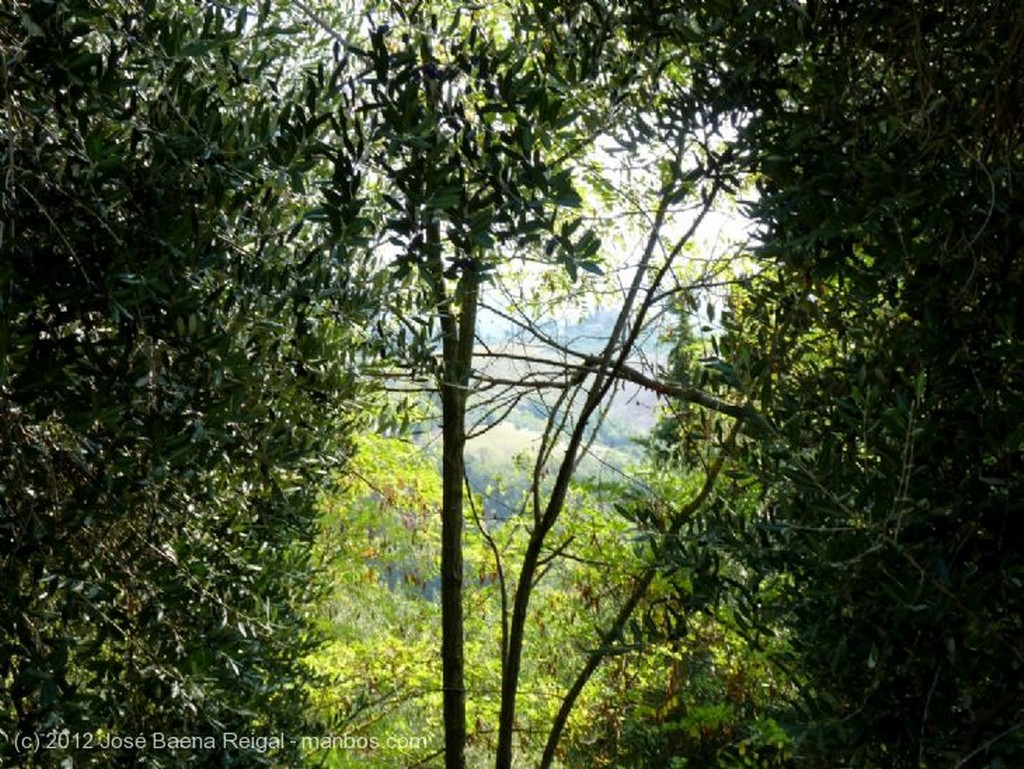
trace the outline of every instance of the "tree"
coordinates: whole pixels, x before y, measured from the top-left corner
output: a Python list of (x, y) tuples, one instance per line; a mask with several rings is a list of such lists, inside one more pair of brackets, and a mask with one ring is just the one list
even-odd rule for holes
[(717, 530), (748, 573), (738, 615), (755, 643), (763, 633), (792, 635), (786, 668), (805, 696), (793, 719), (805, 728), (802, 760), (827, 765), (1002, 765), (1020, 755), (1019, 629), (1015, 620), (1020, 561), (1014, 527), (1020, 461), (1019, 202), (1020, 146), (1019, 9), (997, 1), (968, 9), (941, 2), (897, 8), (881, 3), (709, 4), (590, 4), (578, 13), (543, 4), (553, 19), (574, 18), (589, 33), (613, 19), (623, 38), (645, 40), (643, 62), (685, 60), (693, 64), (684, 91), (649, 99), (652, 118), (637, 117), (638, 132), (674, 110), (695, 109), (706, 124), (732, 127), (734, 175), (757, 181), (757, 195), (747, 210), (762, 229), (743, 288), (734, 294), (711, 364), (737, 396), (753, 398), (746, 439), (736, 446), (742, 469), (764, 485), (761, 516), (726, 515)]
[(746, 620), (756, 630), (787, 633), (792, 643), (788, 667), (804, 696), (794, 718), (803, 728), (802, 762), (824, 766), (998, 766), (1014, 764), (1022, 753), (1021, 630), (1019, 620), (1021, 431), (1021, 249), (1020, 38), (1024, 20), (1016, 4), (993, 2), (967, 7), (939, 2), (904, 6), (820, 2), (803, 4), (751, 3), (714, 19), (711, 3), (696, 17), (723, 33), (708, 54), (727, 109), (744, 111), (737, 152), (756, 176), (758, 193), (749, 213), (761, 226), (755, 273), (735, 297), (721, 353), (771, 429), (748, 448), (744, 466), (765, 486), (760, 518), (722, 528), (751, 575), (771, 592), (747, 603)]
[[(629, 96), (633, 115), (647, 114), (640, 98), (657, 90), (646, 81), (632, 92), (629, 56), (637, 47), (623, 44), (607, 19), (595, 19), (600, 35), (579, 44), (564, 33), (569, 22), (528, 16), (507, 27), (419, 6), (412, 10), (392, 9), (386, 24), (374, 18), (364, 49), (337, 34), (336, 59), (343, 48), (364, 67), (343, 83), (342, 100), (331, 124), (345, 150), (327, 154), (338, 180), (350, 174), (354, 157), (378, 182), (375, 214), (381, 247), (373, 259), (388, 266), (394, 282), (381, 355), (414, 379), (423, 374), (440, 395), (443, 439), (442, 646), (447, 765), (461, 767), (466, 740), (462, 592), (466, 420), (471, 389), (496, 388), (482, 408), (496, 412), (541, 388), (558, 394), (547, 410), (547, 426), (530, 478), (530, 497), (520, 514), (529, 522), (520, 564), (513, 573), (493, 546), (502, 604), (501, 705), (496, 752), (499, 767), (511, 764), (515, 740), (517, 701), (532, 591), (560, 551), (552, 542), (574, 477), (610, 393), (623, 378), (659, 390), (660, 383), (628, 365), (658, 303), (683, 289), (677, 267), (696, 228), (727, 182), (715, 128), (703, 125), (700, 113), (685, 109), (664, 118), (657, 126), (632, 127), (617, 114)], [(580, 161), (599, 135), (615, 129), (625, 150), (646, 136), (653, 172), (642, 175), (652, 194), (640, 193), (632, 201), (642, 244), (634, 277), (617, 294), (620, 308), (610, 333), (594, 354), (567, 347), (550, 338), (530, 315), (497, 307), (553, 356), (536, 362), (553, 369), (553, 375), (523, 384), (475, 373), (476, 313), (485, 286), (500, 282), (510, 262), (521, 259), (559, 268), (573, 281), (600, 272), (598, 236), (585, 227), (574, 173), (584, 170), (603, 195), (616, 198), (614, 185)], [(713, 398), (692, 387), (676, 387), (672, 393), (742, 417), (744, 407)], [(666, 75), (650, 75), (657, 88), (674, 93), (684, 90), (687, 72), (676, 65)], [(332, 219), (333, 193), (329, 184), (324, 189), (323, 217)], [(633, 597), (615, 631), (619, 632), (639, 598)], [(604, 46), (618, 47), (614, 55), (601, 59)], [(397, 377), (394, 365), (385, 368), (385, 376)]]
[[(220, 743), (223, 732), (274, 734), (302, 723), (306, 671), (298, 660), (313, 639), (302, 612), (314, 589), (307, 552), (314, 530), (313, 492), (326, 466), (344, 450), (355, 389), (342, 354), (359, 328), (362, 303), (345, 298), (341, 239), (330, 252), (316, 248), (296, 193), (311, 165), (308, 144), (322, 82), (295, 80), (273, 60), (285, 47), (268, 20), (213, 6), (134, 7), (74, 3), (16, 3), (2, 10), (0, 38), (3, 179), (0, 230), (0, 571), (3, 595), (0, 625), (1, 755), (16, 763), (14, 735), (65, 733), (58, 750), (44, 758), (93, 765), (193, 765), (195, 749), (163, 750), (147, 738), (155, 733), (216, 738), (218, 760), (284, 764), (296, 760), (291, 743), (271, 752)], [(86, 742), (129, 736), (144, 740), (97, 752)]]
[[(460, 23), (457, 15), (442, 35), (437, 17), (418, 10), (403, 15), (400, 8), (388, 24), (378, 23), (370, 30), (368, 50), (348, 48), (364, 59), (367, 69), (348, 82), (348, 101), (337, 114), (336, 128), (355, 155), (369, 158), (382, 188), (380, 198), (387, 212), (381, 234), (394, 249), (390, 267), (401, 292), (389, 309), (414, 353), (398, 361), (434, 375), (442, 406), (443, 446), (443, 481), (441, 561), (442, 649), (447, 765), (462, 766), (466, 738), (462, 600), (466, 414), (476, 333), (476, 313), (481, 285), (517, 250), (547, 248), (547, 258), (575, 271), (579, 265), (593, 270), (598, 240), (587, 230), (576, 236), (582, 221), (571, 212), (578, 201), (562, 152), (566, 144), (554, 138), (576, 118), (562, 98), (554, 95), (532, 52), (488, 33), (476, 22)], [(442, 348), (435, 364), (432, 346), (437, 340)]]

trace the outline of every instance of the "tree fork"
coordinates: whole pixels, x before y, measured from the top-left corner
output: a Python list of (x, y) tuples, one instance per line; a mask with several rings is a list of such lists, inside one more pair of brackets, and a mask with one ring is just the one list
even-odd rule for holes
[[(555, 752), (576, 701), (593, 674), (608, 655), (611, 644), (620, 639), (633, 613), (644, 597), (658, 572), (656, 565), (652, 562), (638, 578), (629, 596), (620, 609), (608, 630), (601, 634), (601, 645), (589, 653), (586, 662), (565, 695), (551, 727), (538, 769), (550, 769), (555, 757)], [(738, 419), (734, 422), (729, 434), (723, 444), (722, 451), (707, 472), (704, 483), (698, 494), (681, 510), (676, 513), (665, 537), (676, 537), (683, 525), (692, 518), (710, 495), (724, 465), (727, 453), (733, 448), (743, 420)]]
[[(647, 243), (602, 355), (584, 358), (592, 370), (594, 378), (569, 439), (543, 514), (538, 510), (516, 586), (508, 642), (503, 654), (501, 699), (496, 769), (511, 769), (513, 753), (512, 747), (518, 686), (529, 601), (546, 536), (561, 515), (577, 458), (583, 444), (587, 425), (626, 362), (629, 351), (633, 349), (651, 300), (673, 261), (680, 253), (706, 215), (719, 188), (719, 181), (715, 180), (699, 214), (688, 230), (671, 250), (665, 264), (657, 271), (632, 323), (630, 319), (642, 291), (643, 275), (650, 266), (673, 197), (668, 186), (663, 192), (648, 234)], [(536, 485), (543, 461), (543, 445), (534, 472)], [(576, 386), (584, 385), (581, 376)], [(676, 160), (681, 163), (681, 153)]]

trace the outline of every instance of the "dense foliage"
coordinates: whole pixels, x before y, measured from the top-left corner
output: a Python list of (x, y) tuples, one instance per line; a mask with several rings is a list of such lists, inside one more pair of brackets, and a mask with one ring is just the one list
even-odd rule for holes
[[(336, 289), (329, 315), (316, 300), (338, 272), (292, 226), (302, 219), (287, 181), (300, 175), (306, 120), (268, 85), (282, 44), (271, 32), (239, 34), (247, 22), (222, 10), (71, 2), (5, 5), (1, 27), (3, 214), (0, 229), (0, 646), (0, 762), (15, 762), (15, 736), (68, 732), (39, 757), (47, 765), (71, 754), (76, 765), (167, 765), (288, 763), (291, 745), (272, 753), (220, 744), (223, 733), (271, 735), (300, 724), (306, 671), (298, 661), (311, 638), (301, 614), (313, 590), (307, 552), (316, 527), (312, 502), (318, 467), (343, 449), (354, 385), (344, 372), (351, 309)], [(218, 739), (217, 751), (161, 750), (150, 741), (121, 750), (89, 750), (85, 742), (159, 734)]]
[(1024, 370), (1021, 337), (1022, 255), (1021, 43), (1024, 15), (1015, 3), (819, 4), (752, 3), (722, 21), (713, 60), (724, 91), (746, 115), (737, 142), (757, 179), (757, 194), (748, 211), (760, 225), (755, 274), (736, 296), (721, 352), (770, 426), (749, 443), (743, 466), (764, 484), (763, 511), (755, 521), (725, 520), (748, 571), (746, 611), (753, 628), (786, 633), (792, 649), (786, 664), (804, 695), (792, 717), (803, 735), (802, 766), (1003, 766), (1017, 764), (1022, 751), (1021, 538), (1020, 518)]
[[(585, 766), (1014, 767), (1024, 752), (1021, 483), (1024, 460), (1023, 230), (1024, 13), (1015, 2), (671, 2), (379, 3), (346, 20), (342, 7), (44, 1), (8, 3), (0, 17), (0, 763), (26, 763), (18, 735), (64, 734), (36, 763), (157, 766), (430, 762)], [(600, 445), (621, 431), (614, 392), (653, 393), (669, 404), (642, 457)], [(301, 744), (157, 748), (150, 736), (299, 735), (311, 728), (345, 738), (357, 749), (315, 750)], [(756, 235), (735, 252), (697, 253), (696, 228), (724, 196), (743, 208)], [(546, 311), (590, 307), (607, 321), (567, 338)], [(477, 311), (513, 326), (517, 339), (482, 339)], [(664, 314), (678, 318), (666, 367), (653, 331)], [(367, 388), (404, 390), (405, 400), (368, 408)], [(80, 742), (143, 737), (95, 752)], [(420, 419), (433, 420), (413, 441), (397, 435)], [(352, 434), (375, 420), (383, 435)]]

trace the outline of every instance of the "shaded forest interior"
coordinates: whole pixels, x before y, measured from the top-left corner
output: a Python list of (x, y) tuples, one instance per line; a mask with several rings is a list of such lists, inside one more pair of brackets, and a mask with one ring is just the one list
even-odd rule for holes
[(1017, 2), (531, 0), (241, 4), (122, 0), (8, 0), (0, 13), (0, 765), (16, 767), (719, 767), (723, 769), (992, 769), (1024, 765), (1024, 105), (1024, 6)]

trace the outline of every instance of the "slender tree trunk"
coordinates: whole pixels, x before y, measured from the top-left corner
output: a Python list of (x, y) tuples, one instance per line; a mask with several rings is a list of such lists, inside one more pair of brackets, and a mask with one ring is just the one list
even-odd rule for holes
[(446, 769), (462, 769), (465, 765), (464, 749), (466, 738), (463, 637), (464, 623), (462, 604), (463, 566), (462, 540), (463, 518), (463, 493), (465, 473), (464, 444), (465, 395), (456, 382), (448, 380), (442, 386), (443, 477), (441, 546), (442, 674)]
[[(567, 497), (569, 486), (590, 420), (609, 391), (614, 380), (626, 366), (628, 354), (633, 350), (645, 317), (665, 276), (708, 212), (721, 184), (716, 178), (699, 214), (656, 271), (648, 287), (643, 287), (644, 279), (660, 240), (660, 234), (673, 198), (670, 184), (663, 192), (650, 228), (645, 248), (603, 353), (587, 360), (593, 370), (593, 379), (568, 440), (550, 495), (543, 511), (536, 510), (534, 523), (516, 587), (507, 646), (503, 653), (501, 700), (496, 769), (511, 769), (512, 763), (516, 704), (529, 602), (546, 538), (561, 514)], [(539, 458), (534, 473), (534, 485), (539, 483), (543, 460)], [(682, 167), (683, 144), (677, 150), (676, 167)], [(589, 670), (578, 683), (580, 691), (593, 671)], [(575, 700), (576, 693), (566, 707), (565, 718)], [(642, 292), (646, 294), (637, 307), (638, 298)], [(552, 756), (558, 735), (550, 748)], [(635, 307), (638, 311), (635, 318), (631, 319)], [(592, 662), (595, 670), (600, 658)], [(562, 727), (555, 724), (560, 735)], [(681, 393), (692, 397), (696, 393)]]
[[(536, 521), (524, 557), (515, 593), (507, 648), (503, 651), (502, 680), (498, 743), (496, 769), (512, 769), (513, 739), (517, 696), (529, 603), (546, 536), (563, 509), (578, 455), (584, 439), (585, 429), (593, 413), (607, 393), (612, 379), (600, 370), (596, 375), (580, 414), (579, 421), (570, 438), (544, 512)], [(609, 347), (605, 360), (611, 355)]]
[[(425, 272), (438, 313), (442, 337), (442, 367), (439, 385), (442, 407), (441, 607), (442, 611), (441, 642), (445, 769), (465, 769), (465, 748), (467, 737), (464, 644), (463, 582), (463, 548), (465, 468), (466, 412), (476, 330), (479, 278), (475, 261), (471, 257), (456, 284), (454, 294), (448, 293), (441, 228), (438, 219), (427, 219), (424, 229), (427, 260)], [(420, 54), (425, 72), (434, 63), (429, 35), (420, 38)], [(425, 99), (429, 110), (435, 113), (438, 107), (438, 86), (425, 79)], [(410, 210), (410, 219), (415, 221), (418, 213)], [(423, 190), (423, 200), (429, 199), (428, 190)]]
[[(464, 769), (466, 736), (466, 695), (464, 681), (464, 619), (462, 602), (463, 586), (463, 545), (465, 462), (465, 420), (475, 334), (478, 279), (474, 268), (469, 268), (459, 280), (453, 302), (444, 291), (441, 271), (436, 272), (443, 341), (443, 380), (441, 384), (442, 414), (442, 526), (441, 541), (442, 679), (446, 769)], [(428, 240), (438, 246), (438, 228), (433, 224), (428, 230)]]
[[(551, 728), (538, 769), (549, 769), (554, 760), (556, 750), (569, 716), (580, 694), (594, 673), (606, 657), (612, 644), (620, 640), (628, 622), (658, 573), (657, 563), (651, 563), (638, 578), (629, 596), (620, 609), (608, 630), (601, 634), (601, 645), (589, 653), (587, 660), (564, 697)], [(736, 419), (723, 445), (721, 452), (707, 472), (701, 490), (684, 508), (674, 514), (672, 522), (665, 536), (667, 540), (676, 537), (684, 525), (691, 520), (710, 495), (724, 465), (728, 453), (733, 447), (743, 419)]]
[(525, 628), (529, 601), (532, 590), (532, 583), (539, 560), (544, 535), (535, 531), (528, 544), (515, 593), (508, 642), (503, 661), (498, 743), (496, 762), (498, 769), (511, 768), (517, 690), (519, 681)]

